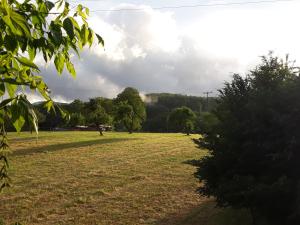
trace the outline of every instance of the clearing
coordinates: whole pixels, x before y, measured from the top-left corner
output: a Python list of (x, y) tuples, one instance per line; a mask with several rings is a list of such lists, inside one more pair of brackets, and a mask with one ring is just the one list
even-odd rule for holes
[(199, 184), (193, 175), (195, 168), (190, 163), (194, 159), (198, 159), (206, 153), (198, 149), (190, 139), (198, 135), (188, 137), (182, 134), (138, 133), (132, 134), (112, 132), (108, 132), (101, 138), (97, 132), (40, 132), (38, 142), (34, 135), (24, 132), (19, 135), (14, 133), (9, 134), (10, 142), (13, 152), (10, 157), (11, 167), (12, 188), (6, 189), (0, 196), (0, 217), (8, 224), (18, 221), (26, 225), (131, 225), (153, 224), (160, 225), (249, 225), (249, 217), (246, 211), (223, 210), (215, 208), (213, 200), (198, 196), (195, 191)]

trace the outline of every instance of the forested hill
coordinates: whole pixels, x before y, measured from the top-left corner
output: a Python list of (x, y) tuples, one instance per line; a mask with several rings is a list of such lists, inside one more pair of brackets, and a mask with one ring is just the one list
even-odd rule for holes
[(143, 130), (147, 131), (156, 132), (162, 132), (169, 131), (167, 121), (168, 116), (173, 109), (180, 107), (185, 106), (192, 109), (199, 117), (202, 112), (211, 111), (215, 107), (216, 103), (216, 97), (208, 97), (210, 98), (195, 96), (191, 96), (179, 94), (163, 93), (152, 93), (146, 94), (145, 101), (146, 105), (147, 119), (143, 125)]
[(179, 94), (163, 93), (149, 93), (151, 94), (146, 94), (145, 103), (148, 105), (161, 105), (171, 110), (178, 107), (184, 106), (188, 107), (194, 111), (197, 112), (207, 111), (211, 111), (211, 109), (215, 107), (216, 99), (215, 97), (209, 97), (208, 100), (208, 105), (207, 102), (207, 97), (191, 96)]

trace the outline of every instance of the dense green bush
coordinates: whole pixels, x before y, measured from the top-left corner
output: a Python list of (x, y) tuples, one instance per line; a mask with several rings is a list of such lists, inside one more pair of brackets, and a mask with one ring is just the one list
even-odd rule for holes
[(220, 93), (220, 101), (214, 113), (218, 122), (210, 127), (209, 131), (200, 142), (200, 146), (207, 148), (211, 154), (199, 161), (196, 177), (203, 181), (203, 186), (198, 190), (201, 194), (215, 197), (218, 205), (224, 207), (229, 206), (237, 208), (247, 208), (252, 212), (254, 224), (291, 225), (300, 224), (300, 111), (300, 81), (298, 69), (293, 66), (288, 60), (284, 61), (270, 55), (262, 58), (262, 63), (245, 78), (235, 74), (232, 83), (227, 83)]

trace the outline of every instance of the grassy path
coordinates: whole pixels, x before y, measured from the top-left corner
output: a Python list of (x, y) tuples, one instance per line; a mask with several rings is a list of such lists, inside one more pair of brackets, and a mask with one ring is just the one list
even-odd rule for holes
[(199, 158), (205, 153), (196, 149), (190, 137), (180, 134), (153, 134), (141, 133), (137, 134), (117, 133), (106, 133), (104, 137), (100, 137), (96, 132), (42, 132), (37, 143), (34, 136), (24, 133), (20, 135), (10, 133), (10, 140), (13, 151), (11, 158), (13, 187), (5, 191), (0, 197), (0, 216), (9, 224), (16, 220), (29, 225), (41, 224), (102, 225), (166, 224), (201, 225), (229, 225), (246, 224), (243, 220), (245, 213), (241, 212), (237, 213), (230, 210), (215, 210), (213, 201), (198, 196), (195, 192), (197, 181), (193, 176), (195, 168), (186, 162), (190, 160)]

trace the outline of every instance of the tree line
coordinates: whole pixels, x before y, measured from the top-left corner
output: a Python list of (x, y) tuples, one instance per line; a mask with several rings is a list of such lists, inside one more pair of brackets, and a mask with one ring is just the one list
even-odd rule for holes
[[(114, 99), (99, 97), (92, 98), (87, 101), (77, 99), (70, 103), (56, 103), (62, 110), (68, 114), (68, 118), (59, 113), (48, 112), (44, 102), (38, 102), (33, 105), (37, 116), (40, 130), (69, 129), (75, 128), (79, 126), (87, 126), (90, 128), (98, 129), (101, 133), (101, 126), (104, 125), (118, 131), (127, 131), (131, 133), (135, 131), (156, 132), (183, 132), (187, 134), (199, 132), (204, 129), (207, 118), (211, 115), (210, 111), (215, 108), (217, 98), (211, 96), (208, 100), (202, 97), (163, 93), (154, 93), (148, 94), (142, 99), (139, 92), (135, 88), (127, 87)], [(29, 123), (24, 126), (29, 130), (32, 129)], [(12, 124), (7, 128), (13, 130)]]

